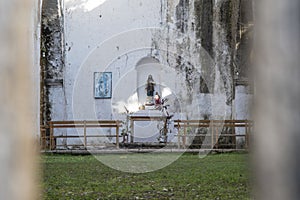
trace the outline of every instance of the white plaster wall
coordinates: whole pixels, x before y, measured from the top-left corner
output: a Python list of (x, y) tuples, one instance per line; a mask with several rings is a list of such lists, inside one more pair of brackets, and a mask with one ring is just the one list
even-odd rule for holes
[[(59, 107), (53, 112), (62, 112), (59, 114), (55, 114), (58, 120), (59, 115), (67, 120), (78, 119), (126, 119), (124, 105), (132, 112), (137, 110), (140, 103), (138, 99), (137, 89), (140, 88), (140, 94), (143, 90), (143, 79), (147, 80), (146, 76), (151, 73), (157, 74), (156, 83), (168, 89), (165, 94), (171, 93), (169, 103), (176, 106), (170, 107), (170, 111), (180, 118), (203, 119), (205, 115), (215, 119), (227, 119), (231, 117), (232, 107), (225, 104), (226, 100), (224, 88), (217, 72), (214, 86), (212, 94), (199, 94), (199, 85), (195, 85), (192, 91), (188, 91), (185, 81), (185, 74), (181, 73), (175, 68), (177, 64), (176, 56), (181, 55), (184, 60), (194, 66), (199, 75), (201, 71), (201, 65), (197, 48), (195, 35), (189, 22), (187, 34), (182, 34), (175, 30), (175, 16), (176, 6), (179, 1), (139, 0), (64, 0), (65, 60), (64, 83), (64, 91), (53, 91), (53, 102)], [(113, 79), (112, 85), (113, 89), (112, 99), (95, 99), (93, 95), (94, 72), (112, 71)], [(151, 56), (159, 60), (161, 71), (153, 72), (150, 66), (139, 78), (136, 66), (140, 59)], [(243, 96), (243, 90), (236, 96), (242, 99), (237, 101), (237, 117), (243, 117), (240, 102), (249, 96)], [(186, 102), (187, 92), (192, 92), (193, 96), (192, 102)], [(191, 22), (195, 22), (192, 10), (189, 14)], [(60, 107), (61, 95), (66, 96)], [(193, 0), (189, 6), (193, 10)], [(106, 134), (111, 130), (104, 130)], [(163, 93), (162, 88), (158, 89)]]
[[(160, 0), (148, 1), (131, 0), (129, 1), (116, 0), (104, 1), (98, 0), (80, 1), (64, 0), (65, 39), (66, 57), (64, 77), (64, 87), (66, 98), (66, 119), (125, 119), (126, 115), (122, 114), (125, 105), (132, 110), (138, 107), (134, 105), (137, 80), (136, 74), (134, 68), (139, 60), (151, 54), (152, 36), (153, 27), (159, 27), (161, 22), (160, 7)], [(103, 71), (109, 71), (113, 73), (113, 95), (112, 99), (94, 99), (93, 94), (93, 78), (94, 72), (101, 72)], [(110, 134), (113, 130), (103, 129), (104, 134)], [(96, 134), (98, 130), (90, 130), (91, 134)], [(108, 142), (107, 138), (97, 142)], [(53, 102), (60, 96), (58, 93)], [(150, 27), (150, 29), (143, 29), (146, 27)], [(72, 130), (71, 134), (75, 134)]]
[(251, 93), (250, 95), (249, 86), (244, 86), (240, 85), (235, 87), (235, 96), (236, 94), (235, 109), (236, 113), (235, 114), (236, 119), (250, 119), (252, 118), (251, 111), (252, 103), (252, 99), (253, 95)]
[(65, 118), (66, 109), (65, 104), (64, 93), (63, 88), (59, 86), (55, 87), (51, 86), (53, 87), (49, 88), (49, 94), (50, 98), (49, 101), (51, 105), (51, 111), (52, 109), (51, 118), (54, 121), (58, 121)]
[[(245, 86), (239, 85), (241, 86), (236, 86), (235, 91), (235, 99), (236, 97), (235, 104), (235, 118), (238, 119), (242, 120), (247, 119), (251, 120), (252, 118), (251, 107), (252, 109), (253, 95), (249, 93), (251, 92), (248, 90), (250, 90), (249, 86)], [(236, 139), (238, 147), (241, 147), (241, 145), (244, 145), (245, 139), (244, 137), (237, 137)], [(245, 128), (241, 128), (236, 128), (236, 134), (239, 135), (245, 135), (246, 131)]]
[[(113, 89), (119, 80), (135, 66), (139, 59), (146, 56), (150, 53), (150, 49), (144, 49), (151, 47), (151, 37), (148, 31), (141, 31), (137, 30), (147, 27), (160, 27), (160, 12), (160, 0), (146, 1), (139, 0), (121, 1), (123, 0), (97, 1), (93, 0), (80, 2), (69, 0), (65, 0), (65, 32), (66, 54), (66, 60), (65, 83), (68, 111), (73, 110), (72, 106), (73, 87), (75, 91), (78, 88), (85, 90), (80, 97), (76, 96), (76, 98), (86, 98), (90, 102), (86, 105), (84, 101), (80, 103), (82, 107), (89, 106), (99, 108), (92, 114), (85, 114), (80, 112), (80, 116), (73, 116), (76, 118), (111, 118), (111, 100), (95, 100), (93, 97), (93, 72), (110, 71), (113, 73)], [(128, 51), (138, 51), (138, 56), (133, 55), (119, 66), (109, 66), (112, 63), (124, 54), (128, 53)], [(134, 77), (129, 76), (126, 81), (128, 85), (125, 88), (132, 88)], [(67, 118), (73, 118), (70, 111)], [(84, 80), (85, 88), (80, 81), (80, 80)], [(91, 109), (82, 109), (88, 113)], [(79, 81), (79, 86), (75, 84)], [(133, 94), (133, 91), (128, 92)]]
[[(64, 84), (67, 101), (68, 119), (78, 118), (83, 119), (101, 118), (104, 119), (114, 118), (112, 111), (112, 107), (117, 108), (122, 112), (122, 103), (128, 107), (135, 106), (130, 110), (135, 111), (138, 105), (133, 105), (136, 97), (135, 95), (136, 89), (142, 84), (142, 78), (139, 79), (138, 83), (134, 83), (138, 78), (135, 69), (136, 64), (143, 58), (149, 56), (155, 56), (159, 61), (162, 66), (161, 71), (162, 75), (157, 75), (157, 79), (158, 83), (170, 88), (175, 95), (185, 99), (187, 91), (184, 81), (185, 76), (174, 69), (176, 65), (176, 56), (180, 53), (185, 59), (193, 64), (199, 72), (201, 68), (198, 55), (195, 51), (196, 45), (188, 45), (196, 43), (193, 30), (184, 35), (178, 33), (172, 29), (175, 25), (175, 9), (178, 1), (170, 3), (166, 10), (166, 1), (155, 0), (151, 1), (135, 0), (124, 1), (120, 0), (114, 0), (106, 1), (102, 0), (94, 1), (81, 1), (65, 0), (65, 26), (66, 66), (64, 77)], [(109, 71), (113, 73), (113, 98), (102, 100), (93, 98), (93, 73), (99, 71)], [(150, 67), (141, 77), (146, 76), (151, 72)], [(154, 45), (158, 46), (159, 50), (155, 52)], [(183, 111), (189, 111), (195, 109), (192, 107)], [(169, 21), (164, 21), (167, 14)], [(73, 116), (71, 110), (76, 113)], [(170, 13), (165, 13), (167, 9)], [(191, 17), (194, 13), (190, 12)], [(178, 45), (181, 46), (178, 50)]]

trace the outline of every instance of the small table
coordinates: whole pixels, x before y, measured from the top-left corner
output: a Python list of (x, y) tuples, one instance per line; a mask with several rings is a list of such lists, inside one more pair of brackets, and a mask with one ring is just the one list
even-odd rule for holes
[[(140, 112), (134, 113), (131, 115), (129, 117), (131, 129), (130, 142), (133, 143), (134, 141), (134, 122), (137, 121), (164, 121), (165, 124), (167, 117), (168, 116), (163, 116), (161, 112), (154, 112), (154, 109), (152, 114), (151, 111), (152, 110), (147, 110), (150, 112)], [(157, 111), (156, 109), (155, 111)]]

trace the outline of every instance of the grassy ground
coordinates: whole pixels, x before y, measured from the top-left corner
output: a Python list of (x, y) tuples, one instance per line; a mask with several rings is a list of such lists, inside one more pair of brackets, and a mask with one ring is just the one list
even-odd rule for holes
[[(92, 156), (49, 155), (42, 155), (41, 160), (43, 168), (42, 191), (43, 199), (137, 199), (236, 199), (241, 200), (246, 199), (250, 199), (250, 191), (251, 189), (248, 176), (249, 166), (247, 162), (248, 154), (229, 153), (231, 154), (219, 154), (211, 155), (201, 158), (196, 154), (184, 154), (180, 158), (170, 165), (162, 169), (153, 172), (137, 174), (122, 172), (112, 169), (104, 165)], [(168, 154), (162, 154), (158, 156), (164, 156), (168, 157)], [(108, 158), (112, 155), (103, 155)]]

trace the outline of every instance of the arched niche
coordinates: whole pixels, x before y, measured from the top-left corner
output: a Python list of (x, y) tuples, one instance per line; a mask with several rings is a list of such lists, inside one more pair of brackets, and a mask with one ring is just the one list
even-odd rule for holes
[(161, 65), (159, 60), (153, 57), (144, 57), (138, 61), (135, 67), (137, 74), (137, 91), (138, 101), (140, 105), (144, 105), (146, 101), (147, 96), (146, 93), (146, 86), (147, 80), (149, 75), (152, 75), (153, 79), (154, 80), (156, 84), (154, 93), (157, 92), (161, 95)]

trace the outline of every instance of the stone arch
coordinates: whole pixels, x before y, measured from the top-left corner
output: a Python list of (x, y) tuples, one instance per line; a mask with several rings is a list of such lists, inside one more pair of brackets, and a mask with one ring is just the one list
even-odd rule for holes
[(139, 60), (136, 65), (136, 69), (140, 66), (145, 64), (160, 63), (160, 62), (157, 58), (149, 56), (145, 57), (144, 57)]

